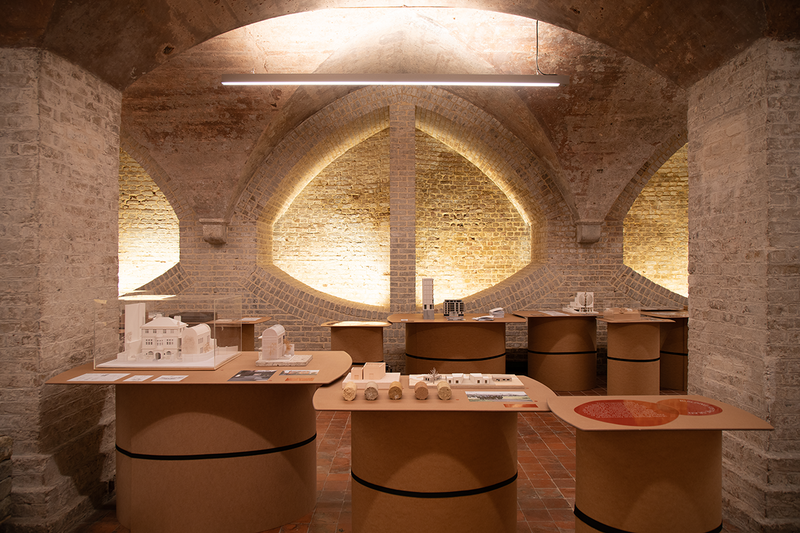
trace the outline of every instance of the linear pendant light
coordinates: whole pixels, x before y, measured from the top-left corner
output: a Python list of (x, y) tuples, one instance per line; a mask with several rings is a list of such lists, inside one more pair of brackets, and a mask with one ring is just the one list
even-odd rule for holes
[(569, 84), (569, 76), (544, 74), (528, 75), (482, 75), (438, 74), (228, 74), (222, 76), (222, 85), (348, 85), (355, 86), (378, 85), (470, 86), (557, 87)]

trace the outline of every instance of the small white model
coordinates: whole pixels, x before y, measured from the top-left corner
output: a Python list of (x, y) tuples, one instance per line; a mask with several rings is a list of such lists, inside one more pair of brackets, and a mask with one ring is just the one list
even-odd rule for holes
[(306, 366), (312, 358), (312, 355), (303, 355), (299, 354), (295, 355), (294, 348), (294, 344), (290, 344), (286, 342), (286, 332), (284, 327), (278, 324), (264, 330), (261, 337), (262, 345), (259, 358), (256, 362), (256, 366)]
[(434, 319), (434, 313), (433, 278), (422, 278), (422, 291), (423, 313), (423, 319), (430, 320)]
[(125, 319), (124, 351), (118, 354), (116, 363), (186, 363), (202, 361), (213, 358), (216, 346), (210, 328), (206, 323), (190, 327), (177, 316), (172, 318), (158, 314), (149, 322), (145, 322), (145, 303), (126, 304)]
[(431, 387), (436, 386), (438, 382), (445, 381), (453, 388), (472, 388), (476, 389), (497, 388), (524, 388), (524, 384), (519, 379), (516, 375), (510, 374), (455, 373), (449, 374), (438, 374), (435, 369), (427, 374), (413, 374), (409, 375), (409, 387), (413, 388), (418, 382), (422, 382)]
[(443, 312), (448, 320), (463, 320), (464, 312), (465, 307), (464, 306), (463, 300), (457, 299), (445, 299), (443, 305)]
[(594, 313), (594, 301), (593, 292), (578, 292), (574, 301), (569, 303), (566, 309), (573, 312), (584, 313)]
[(387, 373), (385, 363), (381, 362), (368, 362), (361, 366), (353, 366), (350, 373), (346, 376), (342, 383), (343, 388), (348, 383), (355, 383), (358, 389), (364, 389), (368, 383), (373, 382), (377, 385), (378, 389), (389, 389), (392, 383), (399, 380), (401, 373)]

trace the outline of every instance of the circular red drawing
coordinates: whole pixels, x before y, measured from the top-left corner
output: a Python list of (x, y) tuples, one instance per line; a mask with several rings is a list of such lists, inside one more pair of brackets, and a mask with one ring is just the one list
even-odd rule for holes
[(639, 427), (663, 425), (675, 420), (679, 415), (678, 411), (667, 405), (660, 405), (655, 403), (638, 400), (628, 400), (619, 399), (615, 400), (601, 400), (589, 402), (577, 406), (574, 410), (577, 414), (591, 419), (614, 424)]
[(658, 404), (665, 405), (678, 411), (681, 415), (694, 416), (704, 416), (717, 414), (722, 412), (721, 408), (711, 404), (697, 400), (683, 399), (668, 399), (659, 401)]

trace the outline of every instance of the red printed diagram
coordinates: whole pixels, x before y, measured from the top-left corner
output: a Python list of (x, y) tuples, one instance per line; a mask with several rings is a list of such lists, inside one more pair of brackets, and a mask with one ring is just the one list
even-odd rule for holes
[(614, 399), (593, 401), (579, 405), (574, 409), (577, 414), (595, 420), (614, 424), (639, 427), (664, 425), (674, 420), (680, 416), (705, 416), (721, 413), (722, 409), (714, 405), (696, 400), (682, 399), (669, 399), (660, 401), (656, 403), (639, 400)]

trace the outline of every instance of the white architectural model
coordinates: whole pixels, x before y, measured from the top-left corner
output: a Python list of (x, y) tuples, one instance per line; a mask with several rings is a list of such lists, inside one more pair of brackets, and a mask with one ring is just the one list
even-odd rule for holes
[(392, 383), (399, 380), (401, 373), (387, 373), (385, 363), (381, 362), (368, 362), (361, 366), (353, 366), (350, 373), (346, 376), (342, 383), (343, 387), (350, 382), (355, 383), (358, 389), (364, 389), (369, 382), (374, 382), (379, 389), (389, 389)]
[[(211, 328), (206, 324), (201, 324), (191, 327), (181, 321), (179, 315), (174, 318), (158, 315), (149, 322), (145, 322), (146, 310), (144, 303), (126, 304), (125, 316), (124, 351), (118, 354), (116, 360), (104, 364), (110, 367), (135, 363), (139, 366), (178, 363), (195, 363), (214, 358), (216, 346), (211, 334)], [(233, 346), (233, 353), (239, 351)]]
[(593, 292), (578, 292), (574, 301), (569, 303), (566, 309), (573, 312), (584, 313), (594, 313), (594, 303)]
[(264, 330), (261, 337), (262, 345), (259, 358), (256, 362), (256, 366), (306, 366), (312, 358), (312, 355), (303, 355), (299, 354), (295, 355), (294, 348), (294, 344), (290, 344), (286, 342), (286, 332), (284, 327), (278, 324)]
[(422, 382), (429, 386), (435, 386), (438, 382), (443, 381), (447, 382), (452, 388), (471, 388), (475, 389), (498, 388), (524, 388), (524, 384), (519, 379), (516, 375), (510, 374), (455, 373), (449, 374), (439, 374), (434, 370), (428, 374), (415, 374), (409, 375), (409, 387), (413, 388), (418, 382)]
[(434, 319), (434, 313), (433, 278), (422, 278), (422, 291), (423, 313), (423, 319), (430, 320)]
[(465, 308), (463, 300), (457, 299), (445, 299), (443, 305), (443, 312), (445, 316), (449, 320), (463, 320), (464, 312)]

